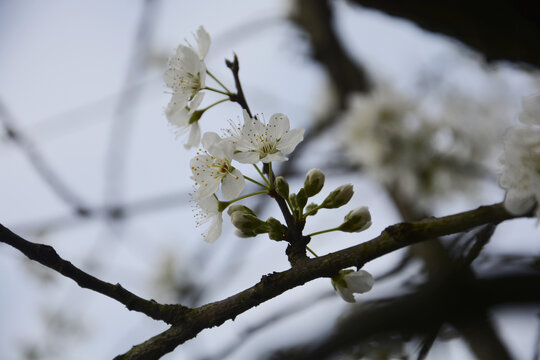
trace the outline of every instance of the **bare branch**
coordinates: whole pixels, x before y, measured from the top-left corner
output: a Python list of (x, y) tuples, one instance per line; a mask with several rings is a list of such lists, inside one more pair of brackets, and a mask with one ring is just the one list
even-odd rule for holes
[(181, 319), (184, 313), (189, 309), (180, 305), (162, 305), (153, 300), (146, 300), (137, 296), (124, 288), (119, 284), (111, 284), (96, 278), (81, 270), (59, 256), (53, 247), (47, 245), (32, 243), (20, 237), (0, 224), (0, 242), (3, 242), (17, 249), (29, 258), (38, 262), (45, 266), (50, 268), (73, 280), (81, 287), (92, 290), (114, 299), (125, 305), (130, 310), (141, 312), (156, 320), (162, 320), (170, 324), (177, 322)]

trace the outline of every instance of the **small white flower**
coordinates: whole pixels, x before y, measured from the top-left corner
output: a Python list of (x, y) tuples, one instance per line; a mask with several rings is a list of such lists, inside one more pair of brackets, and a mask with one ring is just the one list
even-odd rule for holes
[(215, 242), (221, 234), (222, 230), (222, 222), (223, 224), (222, 212), (219, 211), (218, 202), (215, 197), (212, 196), (207, 198), (196, 200), (198, 208), (196, 211), (195, 217), (198, 228), (209, 221), (210, 225), (206, 231), (202, 235), (204, 240), (211, 243)]
[(522, 123), (530, 125), (540, 125), (540, 94), (536, 94), (522, 98), (522, 107), (523, 109), (519, 116), (519, 119)]
[(191, 168), (195, 182), (199, 186), (195, 193), (195, 199), (202, 199), (210, 197), (218, 190), (220, 183), (222, 186), (222, 194), (225, 199), (232, 199), (237, 197), (241, 193), (245, 186), (245, 181), (241, 172), (233, 167), (231, 163), (234, 151), (234, 145), (232, 142), (222, 139), (215, 132), (208, 132), (203, 135), (202, 143), (206, 150), (200, 150), (190, 163)]
[(346, 270), (341, 270), (338, 275), (332, 278), (332, 284), (336, 292), (346, 301), (351, 303), (355, 303), (354, 293), (364, 293), (370, 290), (374, 284), (374, 280), (372, 276), (369, 272), (362, 270), (355, 271), (350, 269)]
[(283, 114), (273, 114), (267, 125), (257, 119), (251, 118), (244, 109), (243, 115), (244, 117), (244, 124), (237, 134), (231, 138), (232, 142), (236, 143), (236, 151), (233, 159), (243, 163), (256, 163), (259, 161), (266, 163), (274, 161), (284, 161), (288, 159), (285, 155), (291, 153), (295, 148), (303, 139), (304, 129), (296, 129), (290, 130), (289, 118)]
[(182, 45), (179, 45), (175, 55), (169, 58), (168, 64), (168, 68), (165, 73), (163, 78), (167, 86), (173, 90), (173, 94), (180, 93), (188, 99), (192, 99), (205, 85), (206, 73), (206, 66), (203, 60), (200, 59), (196, 51), (190, 47)]
[(186, 148), (190, 148), (199, 144), (201, 134), (198, 119), (192, 117), (202, 101), (204, 94), (199, 91), (205, 87), (206, 71), (206, 67), (204, 59), (208, 52), (210, 44), (210, 38), (208, 34), (201, 25), (197, 31), (195, 38), (197, 42), (197, 48), (191, 46), (179, 45), (174, 56), (170, 57), (168, 63), (168, 68), (163, 77), (167, 86), (173, 90), (172, 97), (165, 112), (169, 122), (179, 128), (180, 135), (185, 132), (191, 127), (190, 135), (186, 144)]
[(191, 120), (194, 114), (204, 97), (204, 93), (198, 93), (190, 102), (179, 93), (174, 94), (166, 110), (167, 118), (170, 124), (177, 128), (176, 132), (178, 136), (182, 135), (189, 130), (189, 134), (188, 139), (184, 146), (188, 149), (199, 145), (201, 138), (201, 130), (197, 119), (191, 122)]
[[(529, 211), (540, 198), (540, 127), (534, 127), (531, 126), (522, 128), (510, 128), (505, 137), (504, 148), (504, 152), (500, 160), (503, 166), (503, 170), (498, 183), (507, 191), (504, 204), (507, 210), (511, 213), (517, 215), (522, 215)], [(540, 210), (538, 210), (537, 215), (540, 219)]]

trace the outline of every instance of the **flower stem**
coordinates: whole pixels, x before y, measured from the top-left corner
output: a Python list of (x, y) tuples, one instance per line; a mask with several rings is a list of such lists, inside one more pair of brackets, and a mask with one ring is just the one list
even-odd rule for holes
[(212, 104), (211, 104), (205, 108), (204, 108), (199, 111), (203, 111), (203, 112), (211, 108), (212, 107), (229, 100), (228, 98), (223, 98), (225, 99), (222, 99)]
[(312, 254), (316, 257), (319, 257), (313, 250), (309, 248), (310, 247), (306, 245), (306, 249)]
[(233, 203), (249, 197), (256, 196), (256, 195), (265, 194), (269, 192), (266, 190), (262, 190), (264, 191), (260, 191), (245, 195), (237, 198), (230, 201), (230, 203)]
[(265, 185), (245, 175), (244, 174), (244, 178), (249, 181), (258, 185), (266, 189), (268, 189), (268, 186)]
[(202, 89), (203, 90), (207, 90), (211, 91), (225, 95), (229, 96), (232, 94), (229, 92), (224, 91), (207, 86)]
[(273, 188), (274, 184), (272, 166), (272, 162), (269, 162), (268, 165), (269, 170), (268, 173), (269, 180), (271, 188)]
[(220, 81), (208, 70), (207, 69), (207, 74), (213, 78), (228, 94), (229, 95), (231, 94), (230, 90)]
[(256, 164), (253, 164), (254, 168), (255, 167), (259, 174), (263, 179), (269, 188), (270, 186), (271, 188), (271, 184), (261, 171)]
[(320, 209), (320, 205), (303, 214), (303, 218), (308, 218), (306, 217), (317, 211)]
[(317, 235), (334, 231), (340, 230), (340, 228), (338, 227), (334, 228), (333, 228), (316, 232), (306, 235), (312, 237), (313, 236)]

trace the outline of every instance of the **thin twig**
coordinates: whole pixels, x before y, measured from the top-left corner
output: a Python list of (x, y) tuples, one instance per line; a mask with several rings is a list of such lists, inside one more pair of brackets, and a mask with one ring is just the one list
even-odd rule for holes
[(247, 111), (248, 115), (252, 118), (253, 117), (250, 109), (245, 97), (241, 84), (239, 77), (239, 62), (236, 54), (234, 54), (233, 61), (227, 60), (225, 61), (226, 65), (231, 71), (233, 75), (237, 92), (238, 93), (230, 95), (230, 100), (239, 104), (243, 109)]
[(10, 139), (19, 146), (37, 172), (41, 177), (58, 196), (60, 198), (74, 209), (76, 213), (81, 216), (89, 216), (89, 207), (84, 200), (77, 195), (60, 177), (53, 169), (51, 165), (47, 162), (33, 142), (16, 126), (16, 121), (2, 101), (0, 101), (0, 119)]

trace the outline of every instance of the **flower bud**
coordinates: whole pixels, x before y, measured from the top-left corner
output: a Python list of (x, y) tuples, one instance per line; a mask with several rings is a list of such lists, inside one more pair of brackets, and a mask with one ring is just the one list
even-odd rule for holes
[(280, 221), (272, 217), (269, 217), (266, 222), (268, 226), (268, 234), (271, 240), (279, 241), (284, 240), (285, 236), (285, 233), (286, 229), (284, 225), (282, 225)]
[(371, 224), (371, 216), (369, 211), (367, 207), (360, 207), (350, 211), (344, 218), (344, 222), (340, 225), (339, 230), (346, 232), (360, 232), (368, 228)]
[(241, 211), (237, 211), (232, 213), (231, 217), (231, 221), (234, 226), (242, 233), (247, 236), (251, 235), (252, 236), (268, 232), (268, 227), (266, 223), (259, 219), (255, 216)]
[(353, 303), (355, 302), (354, 293), (364, 293), (370, 290), (374, 284), (374, 280), (371, 274), (364, 270), (353, 271), (353, 270), (348, 269), (346, 270), (340, 270), (338, 274), (330, 280), (335, 290), (345, 301)]
[(282, 197), (286, 200), (289, 196), (289, 185), (285, 180), (283, 176), (278, 176), (275, 180), (274, 184), (276, 192)]
[(249, 208), (243, 205), (233, 205), (229, 207), (228, 212), (227, 210), (228, 215), (232, 217), (233, 213), (238, 212), (247, 214), (255, 216), (257, 215)]
[(306, 175), (304, 186), (305, 191), (307, 196), (311, 197), (315, 195), (320, 192), (324, 184), (325, 179), (325, 175), (321, 170), (317, 169), (311, 169)]
[(334, 208), (338, 208), (348, 203), (354, 193), (352, 184), (346, 184), (340, 186), (329, 194), (326, 198), (321, 205), (321, 208), (325, 208), (329, 209)]
[(299, 210), (303, 209), (307, 203), (308, 197), (305, 190), (303, 188), (301, 189), (300, 189), (296, 195), (296, 205)]

